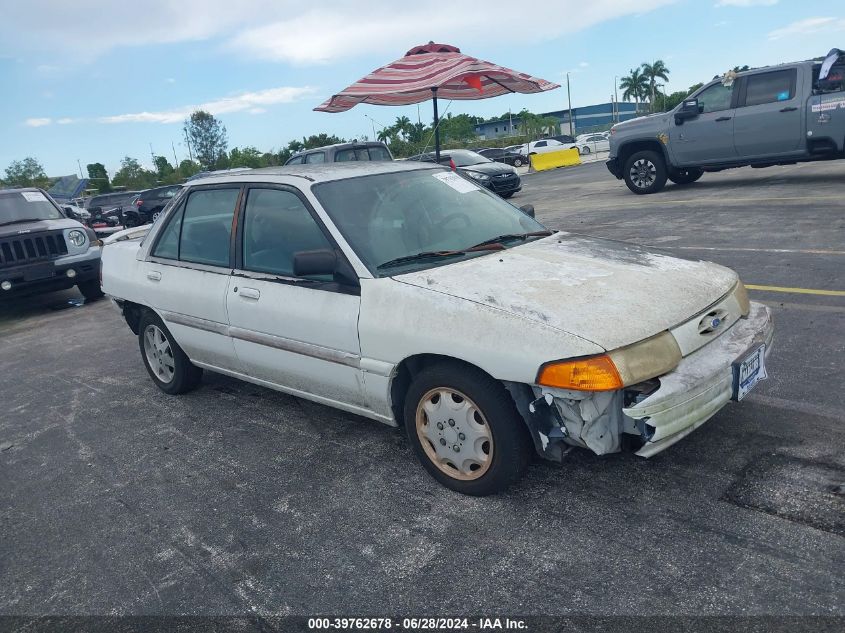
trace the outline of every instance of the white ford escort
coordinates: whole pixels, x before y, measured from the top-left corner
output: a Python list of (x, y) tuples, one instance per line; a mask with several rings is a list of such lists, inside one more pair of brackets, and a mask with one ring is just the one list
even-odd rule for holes
[(712, 263), (678, 259), (629, 244), (548, 230), (531, 216), (457, 174), (431, 164), (394, 162), (272, 168), (205, 178), (189, 182), (145, 236), (129, 233), (108, 238), (103, 254), (103, 290), (113, 297), (138, 339), (142, 359), (156, 386), (173, 395), (196, 387), (205, 368), (394, 425), (403, 425), (422, 464), (441, 483), (464, 494), (483, 495), (502, 490), (519, 477), (534, 450), (547, 459), (561, 460), (568, 444), (603, 454), (628, 449), (648, 458), (686, 436), (732, 400), (740, 400), (765, 376), (773, 329), (769, 308), (750, 301), (735, 272)]

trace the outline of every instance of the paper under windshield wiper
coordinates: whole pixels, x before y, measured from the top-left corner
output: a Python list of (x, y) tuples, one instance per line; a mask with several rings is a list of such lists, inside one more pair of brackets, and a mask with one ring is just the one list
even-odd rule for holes
[(499, 243), (506, 240), (517, 239), (525, 240), (531, 237), (535, 237), (548, 236), (553, 234), (553, 231), (547, 230), (539, 231), (517, 234), (504, 234), (481, 242), (473, 246), (473, 248)]

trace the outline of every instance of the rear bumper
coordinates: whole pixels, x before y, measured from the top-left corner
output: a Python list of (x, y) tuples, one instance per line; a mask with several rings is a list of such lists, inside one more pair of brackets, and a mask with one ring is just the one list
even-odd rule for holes
[(609, 172), (618, 179), (622, 179), (622, 168), (617, 158), (612, 158), (606, 161), (606, 166)]
[[(0, 269), (0, 282), (8, 281), (12, 284), (9, 290), (0, 290), (0, 298), (54, 291), (70, 288), (78, 283), (99, 278), (99, 271), (101, 250), (100, 246), (93, 246), (85, 253), (79, 255), (67, 256), (47, 262), (36, 262), (32, 264), (15, 267)], [(32, 271), (36, 266), (42, 266), (46, 264), (53, 264), (47, 275), (41, 278), (33, 278)], [(68, 270), (73, 270), (73, 277), (68, 276)]]
[(660, 377), (660, 388), (633, 407), (623, 408), (623, 414), (629, 418), (640, 421), (653, 433), (637, 454), (644, 457), (651, 457), (672, 445), (705, 423), (731, 400), (733, 389), (733, 363), (741, 359), (761, 344), (766, 344), (765, 357), (769, 357), (774, 332), (770, 309), (764, 305), (752, 302), (749, 315), (739, 320), (724, 334), (683, 359), (673, 371)]

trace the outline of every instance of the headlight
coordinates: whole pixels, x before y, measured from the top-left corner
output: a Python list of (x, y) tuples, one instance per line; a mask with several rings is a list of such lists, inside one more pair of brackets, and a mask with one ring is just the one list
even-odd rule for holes
[(485, 181), (491, 179), (488, 175), (478, 172), (470, 171), (466, 171), (466, 173), (469, 177), (479, 181)]
[(79, 230), (71, 230), (68, 234), (68, 239), (74, 246), (78, 247), (82, 247), (86, 242), (86, 238), (85, 233)]

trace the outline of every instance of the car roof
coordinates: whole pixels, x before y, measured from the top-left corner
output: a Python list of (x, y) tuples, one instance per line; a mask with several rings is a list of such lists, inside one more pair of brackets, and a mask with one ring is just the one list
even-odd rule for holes
[(184, 186), (192, 186), (206, 184), (218, 184), (222, 182), (242, 183), (251, 182), (280, 182), (295, 178), (300, 178), (313, 183), (326, 182), (370, 175), (413, 171), (423, 169), (442, 169), (438, 165), (429, 163), (412, 161), (351, 161), (338, 163), (320, 163), (280, 166), (255, 169), (243, 173), (214, 175), (191, 181)]
[(25, 187), (21, 188), (0, 188), (0, 193), (14, 193), (36, 191), (45, 191), (41, 189), (36, 187)]

